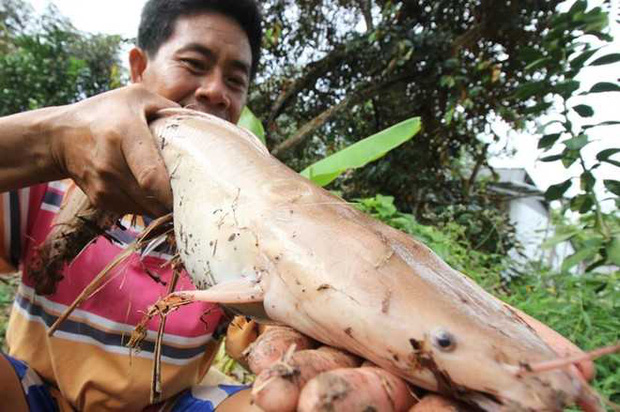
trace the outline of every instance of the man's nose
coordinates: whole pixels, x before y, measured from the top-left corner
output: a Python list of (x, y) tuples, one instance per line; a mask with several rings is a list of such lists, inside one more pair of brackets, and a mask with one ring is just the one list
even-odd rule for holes
[(199, 101), (219, 109), (227, 109), (230, 105), (230, 100), (228, 93), (224, 76), (217, 71), (205, 77), (196, 91), (196, 99)]

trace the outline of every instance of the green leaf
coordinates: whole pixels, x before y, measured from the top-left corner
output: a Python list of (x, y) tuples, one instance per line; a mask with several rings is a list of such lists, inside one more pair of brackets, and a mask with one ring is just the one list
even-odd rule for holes
[(562, 154), (562, 159), (561, 159), (563, 166), (567, 169), (574, 163), (579, 159), (579, 151), (573, 150), (571, 150), (567, 148)]
[(600, 161), (604, 161), (608, 159), (612, 156), (620, 152), (620, 148), (610, 148), (612, 149), (607, 149), (603, 150), (597, 154), (596, 158)]
[(588, 93), (616, 92), (620, 90), (620, 85), (616, 84), (617, 83), (605, 82), (601, 82), (596, 84), (592, 87)]
[(523, 110), (524, 115), (525, 114), (541, 114), (545, 112), (551, 107), (553, 106), (553, 102), (543, 102), (530, 107), (529, 107)]
[(555, 246), (570, 239), (576, 235), (581, 232), (581, 229), (576, 229), (566, 233), (557, 234), (550, 238), (545, 241), (541, 246), (541, 248), (546, 250), (550, 249)]
[(599, 49), (594, 49), (592, 50), (588, 50), (582, 53), (582, 54), (575, 58), (570, 61), (570, 65), (573, 70), (578, 70), (582, 68), (585, 62), (593, 56)]
[(455, 106), (453, 106), (445, 113), (444, 118), (444, 120), (447, 126), (451, 125), (455, 112)]
[(594, 111), (590, 106), (581, 104), (583, 105), (578, 105), (573, 107), (572, 109), (576, 111), (581, 117), (591, 117), (594, 115)]
[(560, 160), (563, 158), (563, 154), (556, 154), (558, 155), (553, 155), (544, 157), (540, 159), (540, 161), (545, 162), (553, 162), (559, 160)]
[(620, 266), (620, 236), (615, 236), (608, 246), (606, 248), (607, 256), (610, 262), (616, 266)]
[(588, 194), (584, 194), (574, 197), (570, 202), (570, 209), (575, 212), (580, 212), (578, 213), (584, 214), (591, 210), (594, 205), (594, 202), (592, 196)]
[(550, 186), (545, 193), (545, 197), (547, 201), (551, 201), (559, 199), (563, 196), (566, 191), (570, 188), (572, 184), (571, 179), (570, 179), (558, 184)]
[(588, 65), (591, 66), (597, 66), (610, 64), (615, 63), (620, 61), (620, 53), (613, 53), (598, 58)]
[(541, 149), (549, 148), (550, 147), (561, 137), (562, 133), (555, 133), (553, 134), (549, 134), (544, 136), (539, 140), (538, 144), (538, 148)]
[(582, 190), (588, 192), (592, 190), (594, 186), (596, 179), (595, 179), (593, 174), (589, 171), (585, 171), (581, 176), (580, 181)]
[(421, 125), (419, 117), (409, 119), (367, 138), (352, 145), (330, 156), (315, 163), (302, 171), (301, 175), (306, 177), (321, 186), (325, 186), (338, 177), (340, 174), (349, 169), (359, 168), (382, 157), (391, 150), (399, 146), (410, 139), (420, 131)]
[(440, 78), (440, 86), (450, 88), (454, 87), (456, 83), (455, 78), (452, 76), (445, 75)]
[(608, 179), (610, 180), (605, 180), (603, 181), (604, 185), (607, 189), (608, 190), (617, 196), (620, 196), (620, 183), (619, 181)]
[(551, 57), (545, 57), (540, 59), (539, 59), (527, 65), (524, 69), (527, 72), (534, 71), (540, 68), (545, 67), (545, 65), (553, 60)]
[(572, 95), (575, 91), (579, 89), (580, 85), (580, 81), (570, 80), (569, 81), (561, 82), (554, 86), (554, 91), (559, 94), (566, 99)]
[(584, 13), (587, 8), (587, 2), (583, 0), (577, 0), (568, 11), (568, 14), (573, 15), (577, 14), (578, 13)]
[(608, 163), (617, 167), (620, 167), (620, 161), (618, 161), (610, 159), (607, 159), (602, 162)]
[(566, 271), (582, 262), (583, 261), (589, 259), (593, 257), (598, 253), (599, 247), (590, 247), (582, 249), (576, 252), (572, 255), (566, 258), (563, 262), (561, 267), (562, 271)]
[(581, 149), (588, 144), (588, 136), (586, 135), (581, 135), (574, 137), (563, 142), (564, 145), (570, 150), (579, 150)]
[(596, 127), (601, 127), (620, 124), (620, 121), (606, 121), (596, 124), (595, 124), (583, 126), (584, 131), (585, 130)]
[(529, 64), (530, 63), (536, 60), (540, 59), (544, 57), (541, 51), (538, 50), (531, 47), (525, 47), (520, 50), (519, 55), (519, 59)]
[(614, 148), (610, 149), (607, 149), (602, 151), (598, 153), (596, 157), (598, 161), (602, 162), (606, 162), (616, 166), (620, 168), (620, 162), (615, 160), (610, 159), (610, 157), (620, 152), (620, 149)]
[(524, 100), (529, 98), (533, 96), (543, 94), (547, 89), (547, 84), (543, 80), (538, 82), (530, 82), (520, 85), (515, 91), (513, 97), (520, 100)]
[(265, 133), (264, 128), (261, 121), (254, 115), (250, 109), (246, 106), (243, 110), (240, 118), (237, 124), (238, 126), (243, 127), (248, 130), (254, 134), (265, 144)]

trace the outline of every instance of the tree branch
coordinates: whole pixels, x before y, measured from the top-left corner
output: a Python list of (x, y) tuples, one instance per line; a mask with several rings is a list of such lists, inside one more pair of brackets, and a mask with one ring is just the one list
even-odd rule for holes
[(414, 77), (410, 73), (391, 78), (379, 83), (369, 82), (348, 95), (339, 103), (327, 109), (305, 124), (293, 135), (275, 147), (272, 151), (272, 155), (279, 157), (288, 151), (296, 147), (304, 141), (315, 131), (322, 126), (331, 118), (336, 114), (343, 111), (352, 106), (371, 97), (400, 82), (408, 80)]
[(471, 28), (462, 34), (460, 36), (456, 37), (452, 45), (452, 52), (455, 56), (462, 48), (469, 49), (480, 40), (483, 36), (485, 26), (484, 22), (480, 22), (471, 27)]
[(477, 178), (480, 169), (486, 160), (488, 151), (490, 144), (485, 144), (479, 154), (476, 160), (476, 163), (471, 174), (469, 178), (465, 183), (463, 189), (465, 199), (469, 199), (471, 193), (471, 189)]
[(366, 31), (370, 31), (374, 28), (371, 11), (372, 7), (372, 0), (358, 0), (359, 6), (365, 21), (366, 27)]
[(314, 84), (318, 78), (328, 71), (334, 66), (339, 63), (346, 54), (345, 45), (340, 45), (335, 48), (327, 55), (321, 59), (308, 65), (304, 74), (300, 77), (290, 82), (283, 90), (271, 108), (271, 110), (266, 122), (268, 131), (275, 120), (289, 103), (295, 99), (300, 91)]

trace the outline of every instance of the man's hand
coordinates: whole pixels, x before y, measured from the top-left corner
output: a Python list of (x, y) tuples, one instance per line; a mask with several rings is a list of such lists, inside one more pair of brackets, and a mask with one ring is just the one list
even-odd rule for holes
[(160, 109), (179, 106), (177, 104), (147, 90), (140, 85), (133, 85), (93, 97), (72, 105), (62, 107), (57, 132), (51, 139), (51, 152), (61, 173), (73, 179), (87, 195), (93, 206), (116, 212), (146, 214), (156, 216), (164, 214), (171, 209), (172, 197), (168, 174), (146, 122)]
[[(450, 412), (458, 410), (457, 404), (438, 395), (427, 395), (419, 402), (413, 398), (404, 380), (367, 362), (360, 366), (361, 360), (337, 349), (324, 346), (317, 348), (318, 344), (300, 333), (285, 327), (263, 327), (242, 317), (236, 317), (229, 327), (227, 334), (227, 353), (258, 375), (252, 389), (230, 400), (231, 404), (224, 402), (218, 410), (226, 411), (228, 406), (234, 404), (234, 410), (293, 411), (313, 410), (329, 402), (334, 410), (361, 410), (363, 405), (386, 405), (387, 410), (421, 412)], [(552, 348), (563, 356), (580, 350), (563, 337), (532, 318), (523, 316)], [(590, 378), (591, 364), (586, 363), (579, 368), (586, 378)], [(312, 379), (320, 374), (320, 379)], [(294, 343), (295, 349), (289, 350)]]
[(35, 184), (68, 178), (72, 178), (87, 195), (93, 206), (117, 213), (147, 213), (154, 216), (163, 214), (172, 207), (171, 192), (168, 175), (146, 122), (160, 109), (179, 106), (177, 104), (151, 92), (137, 84), (99, 95), (71, 105), (44, 108), (0, 118), (0, 192), (26, 187)]

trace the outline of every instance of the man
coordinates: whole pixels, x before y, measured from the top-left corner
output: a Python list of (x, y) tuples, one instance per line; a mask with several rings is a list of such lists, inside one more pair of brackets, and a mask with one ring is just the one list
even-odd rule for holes
[[(46, 236), (67, 185), (61, 182), (41, 185), (37, 183), (71, 178), (82, 188), (94, 205), (117, 211), (157, 216), (167, 212), (172, 204), (167, 173), (145, 122), (161, 108), (184, 106), (213, 114), (236, 123), (246, 101), (248, 88), (257, 66), (261, 36), (260, 15), (255, 1), (187, 0), (152, 0), (144, 7), (137, 46), (129, 53), (132, 86), (64, 107), (54, 107), (8, 117), (0, 121), (0, 187), (3, 191), (26, 187), (17, 194), (5, 194), (8, 201), (20, 206), (7, 211), (22, 211), (21, 222), (6, 220), (5, 225), (24, 226), (24, 231), (3, 247), (7, 260), (22, 264), (25, 279), (19, 289), (7, 336), (11, 357), (26, 364), (12, 363), (19, 375), (26, 368), (34, 382), (50, 382), (28, 391), (28, 402), (39, 387), (49, 392), (48, 401), (86, 410), (142, 410), (149, 402), (152, 347), (130, 359), (124, 346), (132, 328), (145, 310), (166, 292), (166, 286), (153, 281), (145, 272), (157, 273), (165, 283), (170, 279), (170, 270), (160, 268), (164, 261), (160, 253), (131, 261), (119, 271), (117, 276), (65, 323), (53, 338), (47, 338), (46, 331), (50, 324), (91, 280), (125, 246), (100, 239), (84, 251), (65, 273), (56, 293), (49, 296), (38, 296), (27, 274), (34, 247)], [(170, 398), (201, 380), (211, 362), (218, 344), (212, 337), (222, 313), (210, 306), (197, 304), (169, 317), (164, 341), (163, 376), (164, 397)], [(129, 242), (144, 223), (139, 221), (138, 227), (118, 232), (115, 237)], [(181, 280), (180, 288), (192, 287), (185, 280)], [(24, 254), (14, 253), (22, 245)]]
[[(144, 8), (138, 36), (138, 46), (129, 53), (132, 85), (67, 106), (42, 109), (0, 119), (0, 191), (15, 191), (5, 194), (4, 232), (13, 234), (0, 247), (8, 263), (21, 264), (24, 275), (16, 300), (7, 336), (11, 356), (0, 356), (0, 391), (6, 399), (31, 409), (44, 408), (99, 410), (141, 410), (147, 407), (151, 381), (152, 346), (130, 359), (124, 342), (146, 308), (165, 293), (171, 270), (161, 268), (163, 251), (142, 259), (135, 257), (115, 274), (112, 280), (68, 319), (54, 337), (48, 338), (46, 333), (51, 323), (103, 267), (123, 249), (124, 245), (99, 239), (87, 248), (66, 271), (56, 293), (49, 296), (37, 295), (27, 272), (34, 248), (48, 234), (55, 213), (68, 186), (59, 180), (70, 178), (85, 192), (94, 206), (124, 213), (157, 216), (167, 213), (172, 203), (168, 177), (146, 123), (159, 109), (182, 106), (213, 114), (234, 123), (238, 120), (258, 63), (261, 35), (260, 16), (254, 0), (150, 0)], [(212, 337), (222, 314), (213, 306), (196, 303), (169, 316), (163, 344), (162, 374), (164, 397), (176, 403), (177, 411), (189, 404), (208, 410), (219, 401), (237, 390), (223, 387), (210, 403), (193, 399), (188, 389), (203, 378), (218, 346)], [(220, 405), (217, 410), (251, 410), (247, 390), (236, 393)], [(147, 222), (140, 219), (136, 227), (115, 233), (128, 243)], [(180, 288), (192, 288), (188, 282), (181, 280)], [(151, 339), (158, 326), (150, 323)], [(146, 273), (159, 275), (160, 284)], [(27, 392), (26, 400), (20, 390), (20, 383)]]

